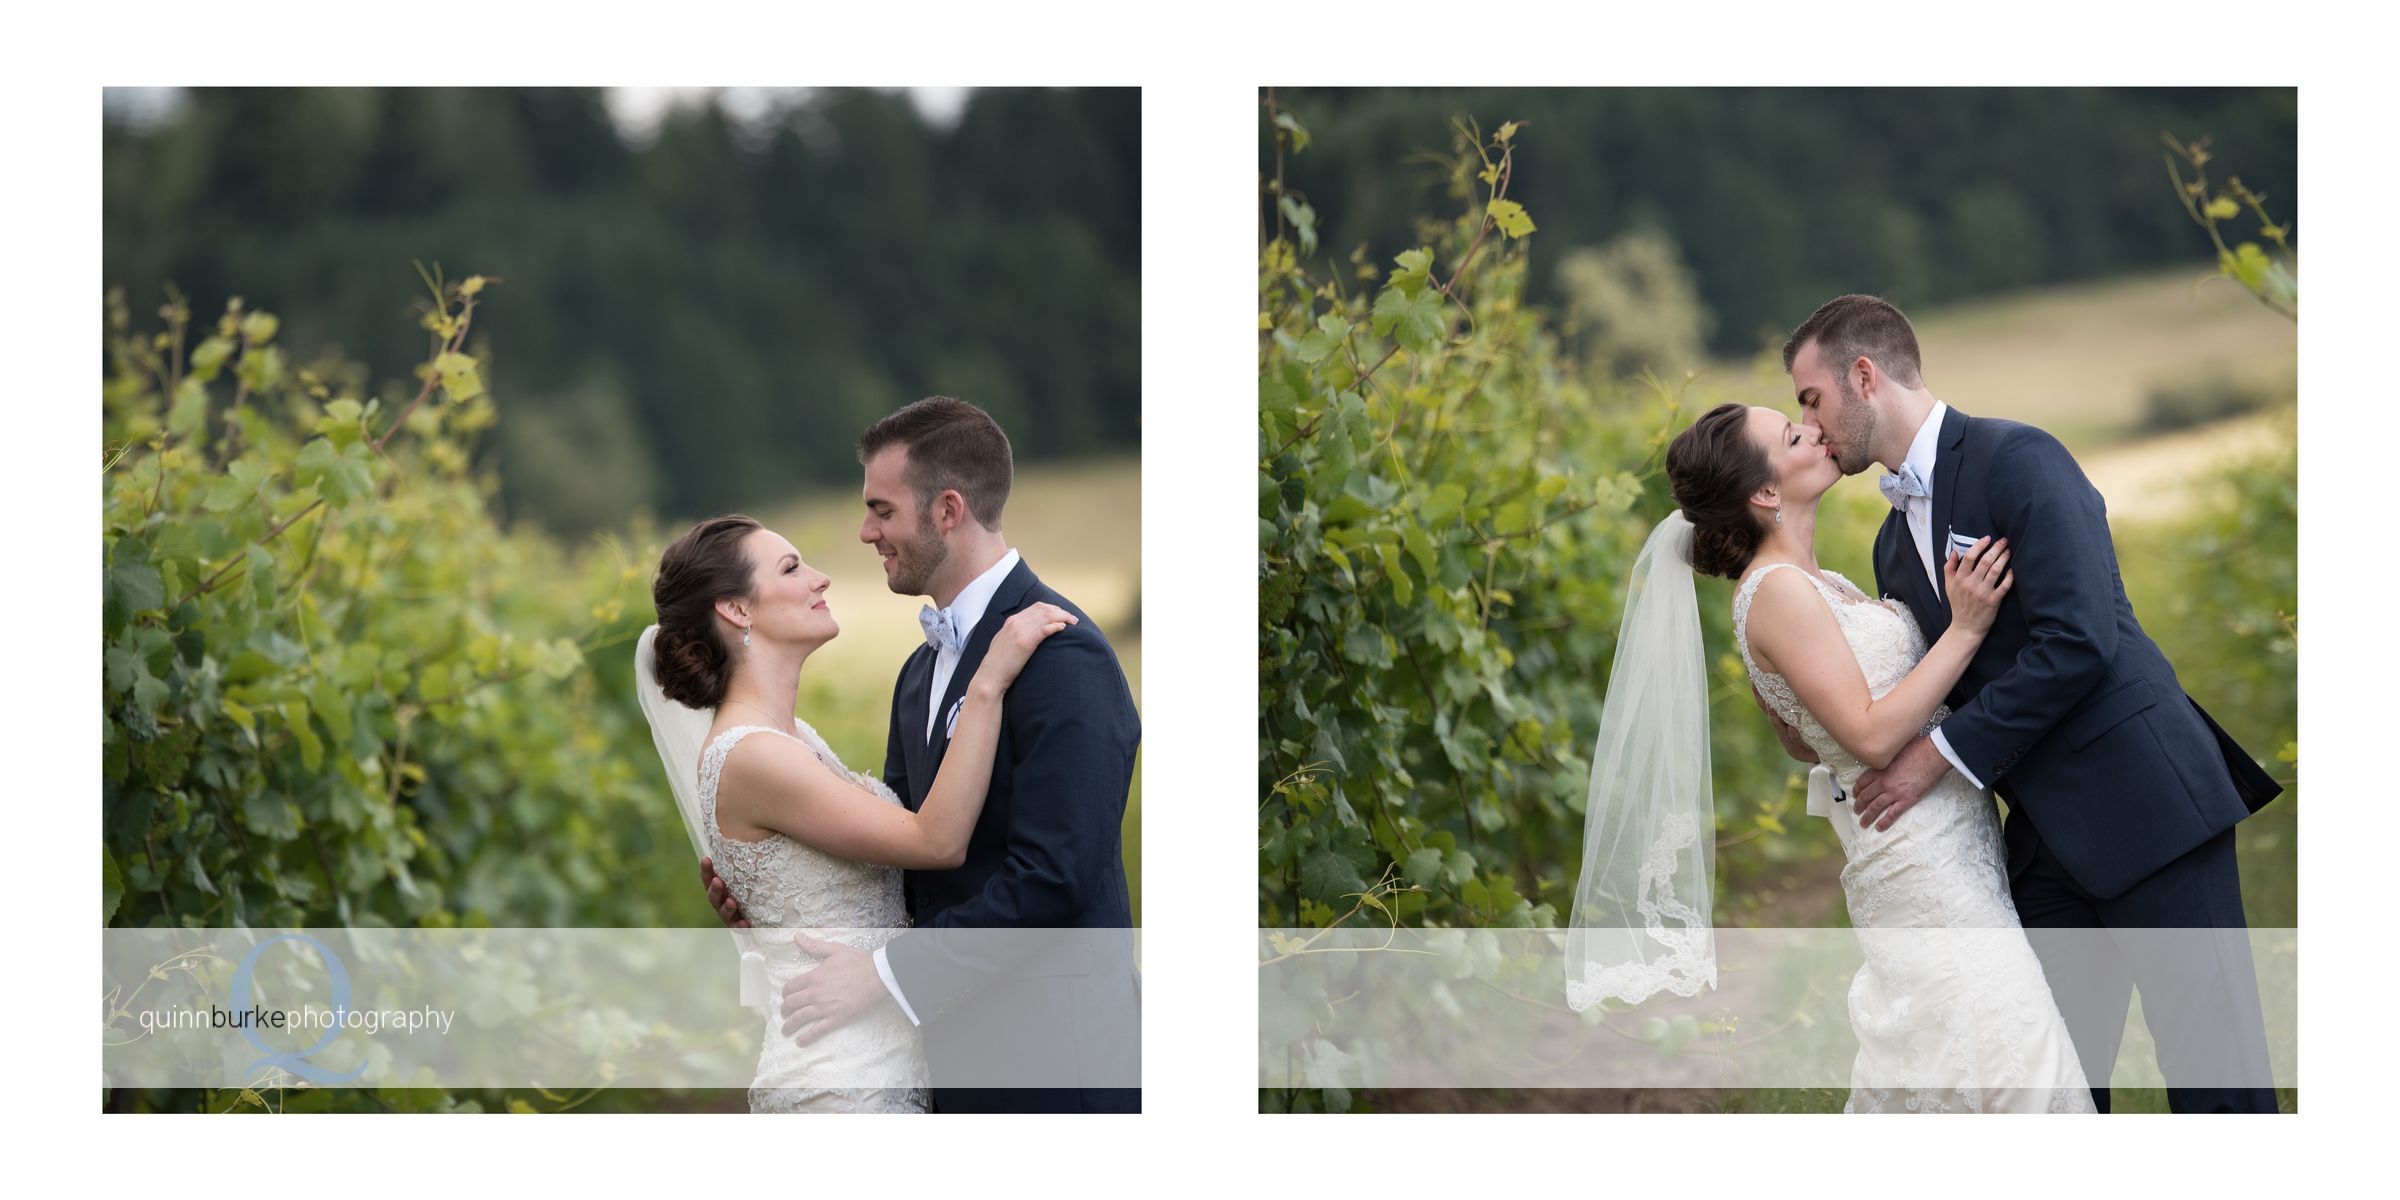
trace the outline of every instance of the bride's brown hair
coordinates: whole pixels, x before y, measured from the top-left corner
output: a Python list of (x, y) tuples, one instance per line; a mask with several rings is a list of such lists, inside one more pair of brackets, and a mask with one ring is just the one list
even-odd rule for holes
[(1765, 450), (1748, 435), (1748, 407), (1728, 402), (1709, 411), (1673, 439), (1666, 453), (1666, 469), (1672, 495), (1694, 528), (1693, 567), (1705, 574), (1739, 580), (1764, 538), (1764, 530), (1749, 503), (1749, 497), (1775, 477)]
[(733, 665), (731, 648), (724, 643), (716, 627), (714, 605), (720, 598), (748, 598), (754, 593), (754, 564), (742, 549), (741, 540), (762, 527), (755, 519), (736, 514), (704, 520), (665, 548), (652, 589), (659, 629), (654, 645), (656, 679), (667, 698), (694, 709), (714, 709), (722, 703)]

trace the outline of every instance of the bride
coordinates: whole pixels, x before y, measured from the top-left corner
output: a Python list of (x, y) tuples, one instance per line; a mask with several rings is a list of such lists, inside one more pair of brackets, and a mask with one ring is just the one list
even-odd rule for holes
[[(665, 549), (653, 588), (659, 625), (645, 640), (644, 703), (671, 771), (689, 770), (685, 734), (712, 711), (696, 770), (697, 834), (755, 929), (788, 930), (873, 951), (909, 926), (900, 869), (944, 869), (961, 863), (985, 797), (1001, 724), (1001, 698), (1039, 643), (1078, 618), (1055, 606), (1038, 603), (1012, 616), (996, 634), (969, 685), (936, 780), (919, 811), (911, 813), (879, 778), (848, 770), (821, 737), (794, 714), (801, 670), (810, 655), (840, 632), (824, 596), (831, 580), (806, 565), (789, 541), (744, 515), (704, 521)], [(804, 1047), (779, 1032), (784, 981), (815, 966), (788, 936), (757, 939), (766, 960), (766, 1033), (750, 1098), (752, 1111), (926, 1111), (930, 1082), (917, 1032), (896, 1005), (886, 1005)], [(658, 694), (690, 711), (677, 714)]]
[[(1609, 997), (1634, 1003), (1662, 989), (1688, 996), (1715, 979), (1708, 925), (1709, 800), (1706, 693), (1691, 571), (1740, 580), (1732, 607), (1737, 644), (1762, 700), (1806, 740), (1847, 792), (1867, 767), (1882, 767), (1909, 741), (1947, 715), (1942, 703), (1980, 644), (2012, 584), (2005, 541), (1950, 556), (1943, 581), (1954, 619), (1931, 648), (1905, 605), (1873, 599), (1816, 561), (1813, 538), (1820, 496), (1843, 476), (1820, 434), (1771, 409), (1721, 404), (1670, 444), (1665, 467), (1679, 510), (1660, 523), (1636, 565), (1595, 756), (1583, 881), (1569, 937), (1569, 999), (1582, 1009)], [(2005, 878), (2000, 824), (1992, 797), (1952, 771), (1904, 815), (1861, 827), (1846, 803), (1828, 807), (1848, 862), (1841, 880), (1866, 961), (1852, 982), (1848, 1007), (1859, 1044), (1846, 1111), (2091, 1111), (2089, 1092), (2065, 1026), (2017, 919)]]

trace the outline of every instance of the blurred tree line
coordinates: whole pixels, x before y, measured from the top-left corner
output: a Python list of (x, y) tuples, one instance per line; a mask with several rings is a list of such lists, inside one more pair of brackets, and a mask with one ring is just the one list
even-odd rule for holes
[[(2157, 201), (2164, 183), (2158, 131), (2216, 135), (2218, 169), (2272, 195), (2286, 216), (2295, 212), (2297, 89), (1279, 89), (1276, 99), (1305, 113), (1314, 147), (1282, 163), (1287, 187), (1327, 217), (1320, 254), (1377, 263), (1435, 238), (1420, 215), (1439, 206), (1450, 175), (1441, 132), (1456, 113), (1525, 123), (1545, 150), (1515, 181), (1511, 196), (1542, 216), (1529, 276), (1529, 300), (1555, 307), (1591, 338), (1586, 355), (1624, 370), (1685, 365), (1703, 351), (1730, 357), (1754, 354), (1771, 326), (1775, 343), (1829, 295), (1869, 291), (1909, 308), (2008, 288), (2089, 278), (2197, 258), (2186, 214)], [(1261, 139), (1261, 178), (1276, 172), (1274, 140)], [(1270, 200), (1261, 200), (1262, 242), (1276, 227)]]
[(399, 317), (420, 289), (406, 262), (466, 264), (506, 280), (511, 302), (478, 327), (476, 351), (511, 398), (485, 451), (500, 469), (507, 511), (571, 536), (620, 525), (638, 508), (685, 516), (779, 498), (804, 485), (853, 483), (857, 432), (895, 407), (939, 391), (992, 410), (1025, 460), (1139, 446), (1139, 90), (977, 90), (953, 129), (930, 127), (901, 94), (822, 90), (762, 121), (737, 121), (715, 103), (674, 110), (647, 145), (622, 140), (597, 89), (191, 89), (173, 120), (152, 127), (113, 118), (104, 125), (104, 279), (145, 307), (170, 283), (187, 296), (236, 295), (292, 315), (282, 339), (304, 357), (332, 345), (367, 374), (361, 389), (398, 396), (423, 350), (421, 333)]

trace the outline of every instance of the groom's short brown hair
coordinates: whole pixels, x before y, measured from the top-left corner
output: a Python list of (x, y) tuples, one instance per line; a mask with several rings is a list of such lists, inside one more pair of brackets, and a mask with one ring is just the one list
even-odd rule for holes
[(1848, 368), (1861, 355), (1870, 359), (1897, 383), (1908, 388), (1922, 388), (1920, 349), (1910, 321), (1896, 307), (1876, 296), (1854, 294), (1842, 296), (1823, 304), (1792, 333), (1783, 350), (1783, 363), (1788, 375), (1798, 351), (1812, 339), (1819, 343), (1819, 362), (1834, 374), (1845, 396), (1853, 394)]
[(983, 409), (953, 398), (935, 395), (908, 405), (871, 425), (859, 439), (858, 456), (862, 466), (888, 447), (903, 446), (907, 461), (902, 475), (922, 511), (945, 490), (958, 490), (971, 515), (987, 530), (998, 530), (1013, 481), (1013, 459), (1007, 436)]

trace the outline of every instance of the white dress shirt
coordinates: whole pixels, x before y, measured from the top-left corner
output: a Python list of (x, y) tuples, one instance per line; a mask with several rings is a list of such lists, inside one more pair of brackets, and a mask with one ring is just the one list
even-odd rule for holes
[[(1941, 563), (1934, 555), (1931, 527), (1931, 493), (1937, 485), (1939, 434), (1947, 409), (1944, 403), (1937, 401), (1912, 441), (1904, 464), (1914, 469), (1927, 488), (1928, 496), (1907, 496), (1903, 513), (1921, 562), (1938, 597), (1943, 594)], [(1933, 745), (1960, 775), (1978, 788), (1984, 786), (1953, 751), (1941, 729), (1937, 726), (1930, 736)]]
[[(1912, 441), (1904, 465), (1913, 469), (1930, 494), (1934, 486), (1940, 429), (1947, 407), (1938, 400)], [(1931, 494), (1921, 497), (1907, 497), (1903, 513), (1917, 551), (1938, 596), (1942, 594), (1940, 565), (1933, 556), (1931, 529)]]
[[(1021, 559), (1017, 551), (1011, 549), (993, 566), (962, 588), (947, 610), (962, 640), (970, 636), (981, 620), (996, 590)], [(963, 653), (944, 648), (937, 651), (929, 689), (926, 734), (929, 743), (933, 740), (935, 723), (940, 713), (942, 700)]]
[[(1020, 561), (1019, 553), (1012, 548), (997, 563), (961, 589), (947, 610), (963, 640), (980, 623), (997, 588)], [(943, 698), (964, 652), (943, 648), (937, 650), (927, 703), (926, 736), (929, 743), (933, 740), (935, 722), (939, 717)], [(878, 976), (912, 1025), (922, 1025), (902, 992), (889, 965), (885, 947), (874, 950), (873, 958)]]

